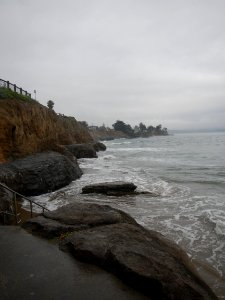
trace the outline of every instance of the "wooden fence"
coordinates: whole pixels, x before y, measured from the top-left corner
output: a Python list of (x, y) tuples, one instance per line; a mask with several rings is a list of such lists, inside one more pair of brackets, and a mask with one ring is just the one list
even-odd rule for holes
[(16, 84), (13, 84), (8, 81), (6, 81), (2, 79), (0, 79), (0, 87), (4, 87), (9, 89), (17, 93), (28, 97), (31, 98), (31, 93), (29, 93), (21, 88), (21, 87), (16, 86)]

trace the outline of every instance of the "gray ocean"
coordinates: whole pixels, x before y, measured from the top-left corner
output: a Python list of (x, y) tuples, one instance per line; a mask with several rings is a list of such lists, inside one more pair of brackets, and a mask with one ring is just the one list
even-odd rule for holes
[[(33, 198), (40, 203), (46, 205), (51, 210), (70, 202), (77, 201), (84, 201), (107, 204), (125, 211), (132, 215), (139, 223), (148, 228), (159, 232), (179, 244), (189, 255), (203, 277), (221, 299), (225, 299), (225, 132), (221, 133), (200, 133), (178, 134), (161, 137), (130, 139), (122, 139), (105, 142), (108, 151), (98, 153), (98, 159), (81, 159), (79, 162), (84, 174), (79, 180), (73, 182), (68, 186), (58, 191)], [(147, 194), (119, 197), (96, 195), (80, 195), (82, 187), (87, 184), (108, 181), (122, 180), (134, 182), (138, 187), (138, 191), (148, 191), (156, 193), (158, 197), (152, 197)]]

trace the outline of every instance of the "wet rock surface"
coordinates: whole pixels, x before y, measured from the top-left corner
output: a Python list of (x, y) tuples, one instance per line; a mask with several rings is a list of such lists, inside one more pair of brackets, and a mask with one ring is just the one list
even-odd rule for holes
[(41, 235), (50, 238), (59, 236), (66, 232), (70, 232), (76, 230), (81, 230), (97, 226), (127, 222), (125, 223), (137, 224), (135, 220), (127, 214), (119, 210), (113, 208), (107, 205), (102, 205), (87, 203), (74, 203), (61, 207), (54, 211), (46, 212), (41, 216), (34, 218), (23, 224), (23, 227), (30, 231)]
[(194, 268), (191, 264), (188, 257), (178, 246), (167, 240), (159, 234), (146, 230), (140, 226), (132, 224), (121, 223), (97, 227), (90, 229), (72, 233), (60, 244), (63, 249), (68, 248), (76, 258), (99, 265), (108, 270), (116, 274), (122, 279), (136, 288), (142, 291), (152, 299), (175, 299), (179, 300), (208, 299), (217, 299), (210, 289), (195, 273)]
[(93, 146), (94, 145), (88, 144), (72, 144), (70, 145), (66, 145), (66, 147), (77, 159), (84, 158), (97, 158), (96, 151)]
[(115, 196), (120, 196), (134, 193), (134, 192), (137, 187), (137, 186), (129, 182), (118, 181), (114, 182), (108, 182), (93, 184), (85, 186), (82, 189), (82, 193), (85, 194), (94, 193), (98, 193)]
[(29, 196), (38, 195), (52, 191), (58, 189), (67, 185), (72, 181), (81, 177), (82, 172), (78, 165), (76, 160), (72, 161), (63, 155), (55, 152), (47, 152), (28, 156), (22, 159), (16, 160), (10, 163), (5, 163), (0, 165), (0, 181), (3, 182), (16, 191), (24, 195)]
[(32, 232), (47, 237), (57, 237), (61, 236), (60, 248), (71, 252), (77, 258), (86, 262), (95, 264), (115, 274), (124, 281), (148, 296), (151, 299), (169, 299), (178, 300), (182, 299), (186, 300), (201, 299), (217, 299), (210, 289), (199, 277), (189, 258), (181, 248), (157, 232), (147, 230), (141, 226), (131, 217), (125, 213), (109, 206), (90, 203), (73, 203), (65, 206), (32, 219), (24, 224), (23, 227)]
[(94, 142), (96, 143), (92, 143), (92, 145), (94, 148), (96, 152), (101, 151), (105, 151), (106, 149), (106, 148), (105, 144), (104, 144), (100, 142)]

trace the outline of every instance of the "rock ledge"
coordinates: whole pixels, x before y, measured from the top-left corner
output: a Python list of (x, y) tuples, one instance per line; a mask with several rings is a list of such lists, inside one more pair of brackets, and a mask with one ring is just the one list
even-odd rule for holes
[(83, 194), (94, 193), (99, 193), (109, 195), (124, 195), (134, 193), (134, 192), (137, 187), (137, 186), (132, 183), (128, 182), (117, 181), (115, 182), (110, 182), (98, 183), (90, 185), (85, 186), (82, 188), (82, 192)]
[(65, 232), (64, 238), (60, 243), (61, 249), (71, 251), (76, 258), (87, 262), (96, 264), (115, 274), (126, 282), (150, 297), (150, 299), (170, 300), (187, 300), (200, 299), (210, 300), (217, 298), (210, 289), (199, 277), (189, 258), (181, 248), (158, 233), (148, 230), (137, 224), (135, 220), (127, 214), (119, 210), (114, 209), (107, 205), (101, 205), (90, 203), (75, 203), (59, 208), (54, 211), (45, 213), (41, 216), (32, 219), (23, 225), (24, 227), (33, 232), (50, 237), (56, 237)]

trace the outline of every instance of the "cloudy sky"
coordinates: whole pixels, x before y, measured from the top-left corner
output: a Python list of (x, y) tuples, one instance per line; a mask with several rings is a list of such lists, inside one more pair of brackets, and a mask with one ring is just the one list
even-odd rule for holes
[(55, 111), (74, 116), (79, 120), (86, 120), (89, 124), (110, 125), (119, 118), (132, 125), (142, 121), (148, 125), (156, 125), (160, 123), (170, 129), (213, 128), (225, 128), (225, 0), (50, 0), (0, 0), (0, 23), (1, 27), (0, 42), (0, 78), (11, 81), (33, 93), (36, 88), (38, 101), (45, 105), (49, 98), (55, 102)]

